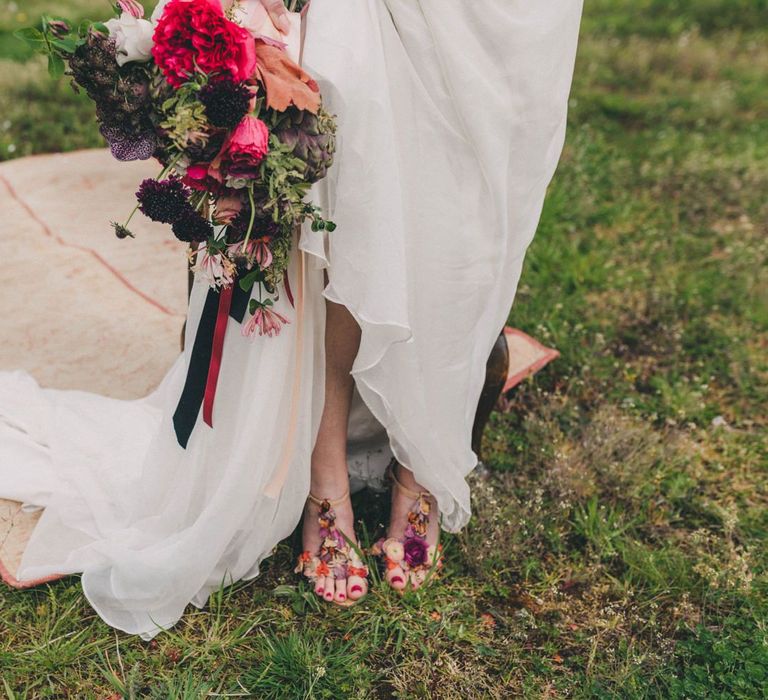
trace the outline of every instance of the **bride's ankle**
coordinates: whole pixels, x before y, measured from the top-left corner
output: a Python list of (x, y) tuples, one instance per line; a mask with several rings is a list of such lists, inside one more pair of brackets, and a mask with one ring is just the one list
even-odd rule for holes
[(409, 490), (416, 492), (422, 492), (427, 493), (427, 491), (416, 479), (412, 471), (398, 462), (393, 461), (391, 469), (393, 478), (402, 486)]

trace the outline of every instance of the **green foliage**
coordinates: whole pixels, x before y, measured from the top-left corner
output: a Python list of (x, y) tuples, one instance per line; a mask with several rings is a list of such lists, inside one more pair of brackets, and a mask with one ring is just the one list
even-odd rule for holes
[(323, 640), (313, 628), (304, 628), (300, 632), (294, 631), (282, 637), (263, 637), (259, 645), (260, 662), (243, 676), (241, 683), (252, 696), (269, 700), (302, 700), (312, 698), (333, 700), (339, 697), (354, 697), (367, 688), (370, 674), (364, 666), (360, 653), (355, 651), (352, 642), (341, 643)]
[(760, 616), (760, 621), (755, 621), (748, 609), (741, 614), (727, 616), (716, 630), (701, 626), (697, 627), (693, 636), (684, 640), (677, 646), (676, 653), (679, 663), (678, 675), (671, 681), (665, 697), (671, 700), (682, 700), (688, 698), (706, 698), (710, 700), (754, 700), (768, 696), (768, 634), (765, 627), (766, 611)]

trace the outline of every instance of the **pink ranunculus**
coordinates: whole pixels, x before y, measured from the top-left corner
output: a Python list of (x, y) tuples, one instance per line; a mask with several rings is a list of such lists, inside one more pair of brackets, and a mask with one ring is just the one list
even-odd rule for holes
[(259, 172), (259, 166), (266, 155), (269, 147), (269, 132), (265, 123), (256, 117), (248, 115), (243, 119), (226, 140), (219, 154), (212, 164), (212, 168), (219, 171), (224, 177), (237, 180), (258, 178)]
[(257, 330), (260, 336), (266, 335), (270, 337), (279, 335), (283, 325), (289, 323), (288, 319), (266, 306), (258, 306), (255, 312), (242, 327), (242, 335), (246, 337), (253, 336)]
[(214, 79), (230, 79), (238, 83), (253, 77), (256, 67), (256, 56), (254, 40), (247, 30), (226, 18), (220, 0), (171, 0), (165, 6), (155, 28), (153, 54), (156, 63), (169, 83), (175, 88), (179, 88), (196, 72), (202, 72)]
[(117, 4), (123, 12), (128, 13), (138, 20), (144, 17), (144, 9), (142, 5), (135, 0), (117, 0)]

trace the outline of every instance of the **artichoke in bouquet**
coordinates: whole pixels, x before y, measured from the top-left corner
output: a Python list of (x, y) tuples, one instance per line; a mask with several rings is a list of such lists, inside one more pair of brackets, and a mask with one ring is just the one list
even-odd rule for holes
[(321, 108), (316, 116), (307, 110), (301, 110), (291, 107), (281, 114), (273, 128), (273, 134), (284, 144), (291, 148), (293, 155), (305, 163), (304, 176), (308, 182), (313, 183), (323, 178), (332, 164), (336, 143), (335, 135), (336, 127), (334, 118)]

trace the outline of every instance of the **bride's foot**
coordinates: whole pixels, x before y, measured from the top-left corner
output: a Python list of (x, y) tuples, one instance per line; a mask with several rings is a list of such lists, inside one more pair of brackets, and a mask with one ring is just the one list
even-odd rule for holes
[(385, 566), (385, 579), (394, 590), (402, 591), (410, 584), (415, 590), (435, 576), (442, 567), (442, 547), (439, 543), (439, 524), (436, 500), (417, 483), (410, 471), (396, 464), (390, 470), (393, 485), (392, 489), (390, 523), (386, 539), (379, 540), (373, 547), (373, 553), (382, 556)]
[(295, 571), (307, 577), (312, 584), (316, 594), (325, 600), (344, 606), (352, 605), (368, 591), (367, 579), (368, 571), (360, 556), (360, 551), (354, 537), (354, 518), (348, 490), (342, 497), (332, 500), (319, 498), (313, 494), (309, 496), (305, 509), (303, 528), (303, 551), (299, 558)]

